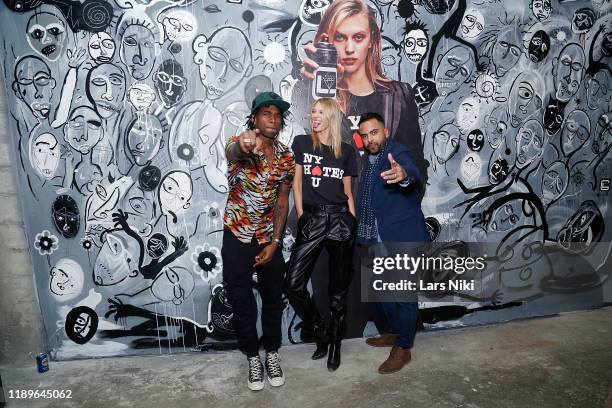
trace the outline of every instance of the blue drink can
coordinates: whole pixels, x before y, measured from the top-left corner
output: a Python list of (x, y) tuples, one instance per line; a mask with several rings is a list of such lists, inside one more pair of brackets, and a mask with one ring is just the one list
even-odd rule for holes
[(39, 373), (43, 373), (49, 371), (48, 356), (46, 353), (39, 353), (36, 358), (38, 371)]

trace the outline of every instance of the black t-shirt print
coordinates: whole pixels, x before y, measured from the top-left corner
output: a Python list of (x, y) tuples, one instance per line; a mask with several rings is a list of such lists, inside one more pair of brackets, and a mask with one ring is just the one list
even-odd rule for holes
[(346, 143), (342, 143), (342, 154), (340, 158), (336, 159), (330, 146), (322, 145), (321, 148), (315, 150), (310, 135), (299, 135), (294, 138), (292, 148), (296, 163), (303, 166), (302, 187), (302, 203), (310, 206), (325, 204), (343, 204), (347, 202), (348, 198), (344, 192), (342, 178), (348, 176), (357, 177), (357, 167), (355, 151), (353, 147)]
[(358, 132), (359, 128), (358, 124), (361, 116), (364, 113), (372, 112), (377, 113), (384, 117), (383, 95), (380, 90), (376, 90), (372, 93), (365, 96), (360, 96), (349, 94), (346, 118), (344, 119), (353, 133)]

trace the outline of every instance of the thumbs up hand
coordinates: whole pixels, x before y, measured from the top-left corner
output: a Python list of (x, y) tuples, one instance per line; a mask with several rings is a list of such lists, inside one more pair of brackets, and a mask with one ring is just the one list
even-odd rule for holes
[(388, 184), (393, 184), (398, 183), (402, 181), (407, 178), (407, 173), (403, 167), (393, 159), (392, 153), (388, 153), (388, 159), (391, 165), (390, 169), (381, 173), (381, 177), (386, 180)]

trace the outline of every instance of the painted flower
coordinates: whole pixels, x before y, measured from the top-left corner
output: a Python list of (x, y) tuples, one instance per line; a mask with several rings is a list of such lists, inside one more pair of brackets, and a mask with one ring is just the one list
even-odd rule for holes
[(89, 236), (85, 236), (84, 238), (80, 240), (80, 243), (81, 245), (84, 250), (88, 251), (92, 248), (93, 244), (93, 241), (91, 237)]
[(57, 249), (59, 245), (57, 236), (53, 235), (47, 229), (36, 235), (34, 245), (38, 251), (40, 255), (50, 255)]
[(200, 276), (206, 282), (216, 277), (222, 271), (221, 253), (219, 248), (211, 246), (207, 243), (196, 247), (194, 252), (191, 255), (191, 259), (194, 272)]
[(211, 202), (211, 203), (207, 205), (204, 207), (204, 211), (208, 214), (209, 217), (213, 222), (219, 220), (221, 216), (221, 213), (219, 209), (219, 204), (216, 202)]

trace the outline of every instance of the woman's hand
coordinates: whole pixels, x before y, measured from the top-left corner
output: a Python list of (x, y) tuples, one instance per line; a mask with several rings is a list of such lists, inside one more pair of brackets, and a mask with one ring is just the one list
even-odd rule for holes
[[(314, 80), (314, 76), (313, 72), (319, 68), (319, 64), (313, 59), (317, 49), (314, 43), (309, 43), (304, 46), (304, 52), (309, 56), (303, 61), (304, 67), (299, 70), (302, 76), (311, 80)], [(336, 69), (337, 67), (337, 82), (340, 82), (344, 74), (345, 70), (343, 66), (338, 63)], [(326, 33), (323, 33), (321, 37), (327, 37)]]

